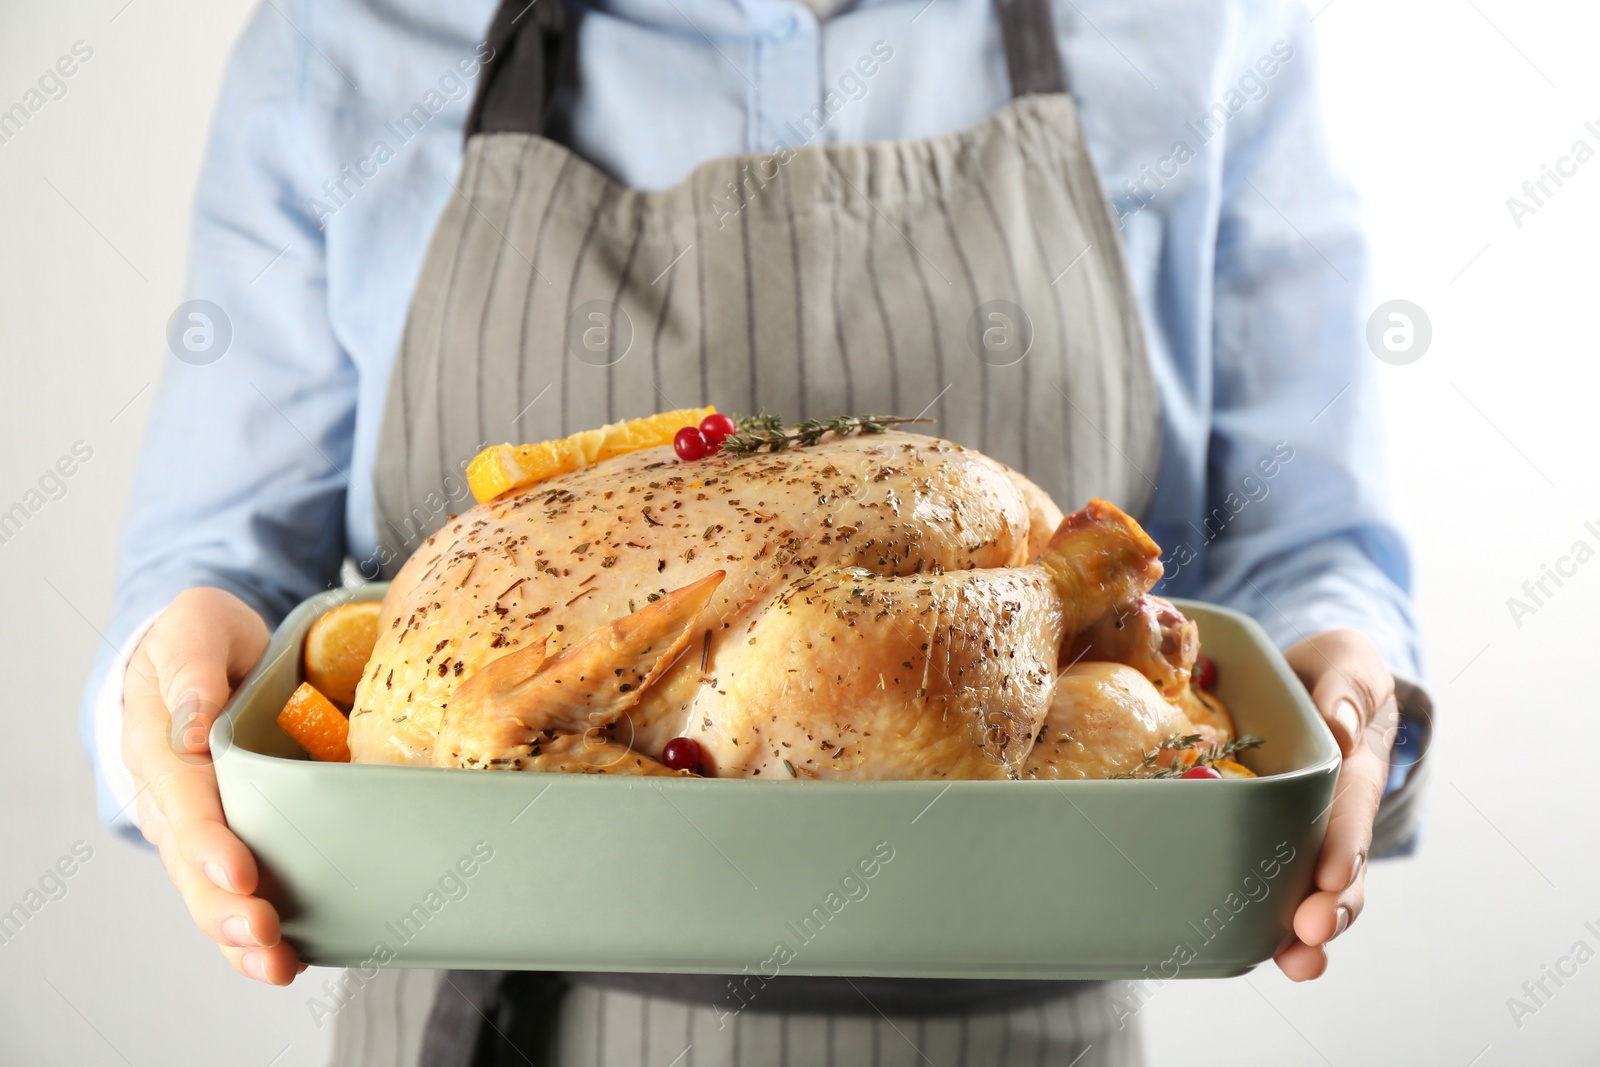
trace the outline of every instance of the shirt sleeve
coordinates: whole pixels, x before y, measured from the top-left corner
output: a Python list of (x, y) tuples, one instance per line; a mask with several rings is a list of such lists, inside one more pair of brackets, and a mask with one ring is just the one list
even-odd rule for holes
[(119, 710), (125, 644), (138, 627), (186, 588), (212, 585), (236, 594), (274, 626), (299, 600), (334, 583), (346, 551), (344, 512), (356, 396), (356, 374), (329, 325), (323, 235), (307, 206), (319, 183), (338, 170), (302, 135), (303, 102), (315, 73), (306, 56), (312, 46), (278, 10), (270, 4), (260, 6), (230, 58), (197, 191), (187, 300), (210, 302), (189, 319), (187, 303), (176, 312), (169, 332), (195, 328), (182, 359), (168, 353), (139, 461), (124, 531), (113, 613), (83, 697), (82, 730), (86, 752), (95, 767), (102, 819), (113, 829), (129, 832), (128, 803), (108, 782), (125, 779), (125, 768), (107, 766), (105, 707), (111, 689)]
[[(1228, 125), (1215, 267), (1213, 413), (1207, 456), (1205, 510), (1193, 531), (1203, 543), (1199, 597), (1239, 608), (1259, 620), (1281, 648), (1330, 628), (1353, 628), (1372, 638), (1397, 678), (1420, 680), (1423, 668), (1410, 591), (1408, 548), (1387, 507), (1375, 358), (1365, 345), (1366, 255), (1354, 194), (1330, 166), (1316, 95), (1316, 62), (1309, 19), (1297, 5), (1281, 40), (1248, 39), (1240, 61), (1256, 69), (1266, 55), (1278, 65), (1263, 98), (1247, 105)], [(1395, 782), (1384, 806), (1412, 813), (1409, 826), (1388, 821), (1374, 855), (1402, 845), (1420, 822), (1420, 806)], [(1402, 714), (1428, 716), (1425, 694), (1408, 684)], [(1414, 767), (1404, 779), (1424, 777)]]

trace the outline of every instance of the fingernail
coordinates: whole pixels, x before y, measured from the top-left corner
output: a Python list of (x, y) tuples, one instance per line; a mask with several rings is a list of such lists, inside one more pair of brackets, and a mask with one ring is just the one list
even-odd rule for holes
[(1334, 709), (1334, 718), (1340, 725), (1349, 741), (1349, 751), (1353, 751), (1360, 734), (1360, 715), (1353, 702), (1347, 699), (1341, 699)]
[(253, 934), (247, 920), (242, 915), (235, 915), (225, 919), (221, 926), (221, 931), (224, 937), (232, 944), (238, 947), (261, 947), (261, 941)]
[(207, 877), (217, 886), (229, 892), (237, 892), (221, 864), (216, 861), (208, 861), (203, 866), (203, 870)]
[(267, 981), (266, 968), (266, 958), (265, 953), (252, 951), (245, 954), (241, 961), (243, 969), (249, 977), (263, 982)]
[(1365, 851), (1359, 852), (1358, 853), (1353, 864), (1351, 875), (1347, 887), (1354, 886), (1360, 876), (1363, 869), (1366, 857)]
[(1336, 938), (1348, 928), (1351, 917), (1351, 913), (1349, 908), (1341, 905), (1336, 910), (1336, 925), (1333, 933), (1329, 940)]

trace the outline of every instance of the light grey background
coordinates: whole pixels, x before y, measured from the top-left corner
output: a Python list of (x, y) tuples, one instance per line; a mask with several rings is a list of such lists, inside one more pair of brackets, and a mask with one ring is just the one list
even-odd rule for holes
[[(1591, 1062), (1600, 1043), (1600, 963), (1589, 962), (1519, 1027), (1506, 1001), (1581, 940), (1600, 950), (1600, 864), (1594, 842), (1597, 788), (1587, 746), (1594, 716), (1592, 599), (1600, 588), (1600, 560), (1581, 567), (1537, 613), (1515, 624), (1506, 601), (1581, 538), (1600, 546), (1595, 433), (1595, 235), (1600, 211), (1600, 159), (1579, 168), (1537, 213), (1515, 226), (1505, 201), (1580, 139), (1600, 148), (1600, 101), (1591, 51), (1600, 26), (1591, 5), (1503, 0), (1333, 0), (1321, 9), (1329, 111), (1343, 161), (1365, 191), (1378, 269), (1371, 304), (1400, 297), (1421, 305), (1433, 320), (1432, 348), (1410, 366), (1382, 365), (1398, 508), (1417, 546), (1419, 601), (1441, 721), (1432, 820), (1422, 855), (1372, 869), (1366, 915), (1336, 945), (1326, 978), (1294, 987), (1269, 966), (1242, 980), (1166, 984), (1144, 1010), (1156, 1064), (1561, 1064)], [(287, 991), (238, 979), (192, 926), (154, 856), (109, 839), (97, 825), (77, 733), (77, 695), (110, 600), (115, 540), (164, 347), (163, 328), (182, 290), (189, 204), (221, 67), (250, 4), (146, 0), (24, 5), (0, 1), (0, 107), (8, 106), (80, 39), (95, 55), (0, 154), (0, 511), (17, 501), (78, 440), (94, 455), (0, 553), (0, 719), (9, 742), (0, 747), (0, 911), (13, 904), (78, 840), (94, 851), (67, 891), (0, 949), (0, 1063), (319, 1065), (328, 1042), (312, 1025), (305, 1000), (328, 974), (311, 971)]]

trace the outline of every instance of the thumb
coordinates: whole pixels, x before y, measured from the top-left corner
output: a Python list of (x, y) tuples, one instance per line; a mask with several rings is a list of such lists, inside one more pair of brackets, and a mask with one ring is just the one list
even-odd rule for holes
[(236, 597), (216, 589), (193, 589), (180, 595), (153, 628), (147, 648), (150, 663), (155, 673), (155, 687), (170, 715), (172, 751), (181, 754), (206, 753), (210, 729), (235, 685), (259, 659), (268, 639), (265, 625), (256, 613)]
[(1380, 710), (1394, 701), (1394, 679), (1369, 638), (1355, 631), (1334, 630), (1319, 634), (1293, 646), (1286, 655), (1290, 663), (1310, 692), (1314, 703), (1328, 724), (1344, 756), (1349, 758)]
[(1313, 701), (1327, 722), (1344, 756), (1351, 756), (1366, 726), (1372, 719), (1375, 710), (1361, 688), (1347, 677), (1335, 672), (1329, 672), (1321, 678), (1312, 692)]

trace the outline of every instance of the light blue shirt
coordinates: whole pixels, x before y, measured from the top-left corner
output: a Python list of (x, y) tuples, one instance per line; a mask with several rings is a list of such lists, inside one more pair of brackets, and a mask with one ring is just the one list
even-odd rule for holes
[[(1317, 112), (1315, 62), (1306, 17), (1295, 4), (1268, 0), (1057, 0), (1055, 14), (1061, 50), (1094, 158), (1121, 222), (1163, 405), (1163, 448), (1149, 530), (1164, 549), (1169, 577), (1160, 591), (1233, 605), (1255, 616), (1281, 645), (1336, 626), (1367, 632), (1399, 675), (1420, 677), (1406, 550), (1383, 502), (1374, 359), (1364, 343), (1365, 255), (1352, 193), (1329, 169)], [(114, 611), (85, 706), (92, 708), (116, 646), (185, 587), (213, 584), (233, 591), (275, 624), (301, 599), (338, 582), (341, 562), (375, 550), (371, 468), (390, 370), (426, 246), (458, 174), (463, 126), (493, 5), (487, 0), (438, 4), (416, 0), (273, 0), (252, 18), (230, 64), (197, 197), (190, 295), (222, 307), (233, 335), (224, 355), (204, 366), (169, 358), (132, 494)], [(977, 123), (1010, 97), (993, 0), (859, 0), (823, 22), (794, 0), (601, 0), (582, 24), (579, 92), (569, 103), (575, 149), (614, 176), (638, 188), (668, 187), (705, 159), (819, 142), (856, 142), (938, 135)], [(864, 78), (857, 59), (893, 52)], [(101, 774), (103, 815), (118, 810)], [(806, 122), (825, 103), (826, 123)]]

